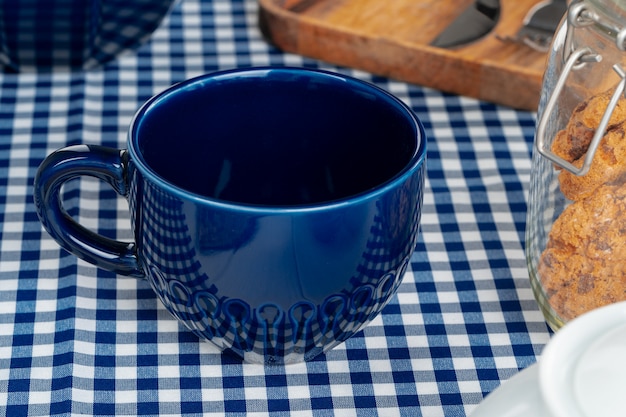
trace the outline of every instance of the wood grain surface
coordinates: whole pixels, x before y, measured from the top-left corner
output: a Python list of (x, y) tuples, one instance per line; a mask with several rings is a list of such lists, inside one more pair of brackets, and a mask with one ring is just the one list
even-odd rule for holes
[(488, 101), (516, 108), (534, 111), (537, 107), (547, 55), (519, 43), (503, 40), (514, 36), (521, 27), (524, 18), (538, 0), (501, 0), (501, 12), (499, 21), (493, 30), (478, 41), (452, 49), (434, 47), (429, 44), (474, 0), (259, 0), (259, 24), (266, 38), (280, 49), (339, 65), (360, 69), (399, 80)]

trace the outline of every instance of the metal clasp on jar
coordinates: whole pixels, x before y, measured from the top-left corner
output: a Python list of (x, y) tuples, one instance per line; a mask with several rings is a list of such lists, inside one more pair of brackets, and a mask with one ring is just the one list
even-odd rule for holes
[(578, 2), (570, 5), (568, 12), (568, 24), (564, 48), (564, 67), (555, 85), (554, 89), (538, 122), (536, 136), (536, 146), (539, 153), (560, 167), (580, 177), (588, 172), (599, 144), (605, 133), (612, 114), (620, 98), (624, 94), (626, 87), (626, 73), (622, 67), (617, 64), (612, 67), (621, 79), (616, 88), (603, 115), (591, 141), (581, 167), (577, 167), (568, 161), (552, 152), (549, 148), (546, 132), (549, 121), (556, 107), (569, 74), (584, 65), (602, 61), (602, 56), (594, 52), (589, 47), (584, 47), (573, 50), (573, 28), (595, 24), (604, 34), (613, 38), (619, 50), (626, 51), (626, 28), (619, 28), (608, 22), (602, 20), (600, 16), (587, 7), (585, 2)]

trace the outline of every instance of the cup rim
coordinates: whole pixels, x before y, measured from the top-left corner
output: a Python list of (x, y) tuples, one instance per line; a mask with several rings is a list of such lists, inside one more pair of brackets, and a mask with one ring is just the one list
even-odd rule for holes
[(545, 348), (539, 362), (539, 383), (545, 404), (555, 417), (565, 417), (584, 416), (583, 412), (576, 403), (571, 401), (573, 390), (572, 376), (582, 356), (595, 341), (606, 335), (617, 327), (626, 325), (626, 301), (622, 301), (596, 309), (577, 318), (559, 330)]
[[(264, 213), (276, 213), (322, 211), (375, 199), (389, 190), (404, 182), (418, 169), (425, 163), (426, 155), (426, 136), (424, 127), (421, 121), (408, 105), (389, 92), (371, 83), (347, 75), (319, 69), (283, 66), (262, 66), (226, 70), (211, 72), (182, 81), (171, 86), (153, 96), (140, 107), (133, 117), (128, 131), (127, 150), (134, 165), (147, 179), (168, 192), (180, 198), (192, 201), (197, 204), (205, 204), (226, 209), (235, 209), (241, 211)], [(163, 98), (195, 83), (199, 83), (204, 80), (246, 75), (252, 76), (270, 72), (282, 72), (327, 78), (349, 83), (385, 99), (403, 113), (411, 124), (417, 138), (417, 145), (410, 159), (400, 171), (385, 181), (365, 191), (334, 200), (322, 201), (310, 204), (277, 206), (253, 204), (229, 201), (202, 195), (189, 191), (172, 183), (161, 176), (148, 165), (138, 149), (138, 138), (137, 131), (139, 123), (150, 107)]]

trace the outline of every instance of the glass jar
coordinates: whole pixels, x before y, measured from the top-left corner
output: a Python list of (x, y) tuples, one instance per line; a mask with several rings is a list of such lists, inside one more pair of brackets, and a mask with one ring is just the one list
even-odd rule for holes
[(626, 0), (573, 0), (553, 39), (544, 76), (533, 154), (526, 236), (526, 253), (532, 289), (548, 324), (554, 330), (581, 314), (599, 307), (626, 299)]

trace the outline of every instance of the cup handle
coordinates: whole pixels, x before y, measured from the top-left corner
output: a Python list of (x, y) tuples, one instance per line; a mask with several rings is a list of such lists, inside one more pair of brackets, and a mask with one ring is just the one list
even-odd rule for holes
[(135, 243), (123, 242), (108, 238), (88, 230), (73, 219), (63, 207), (60, 191), (63, 184), (72, 179), (82, 176), (91, 176), (104, 181), (111, 185), (115, 191), (124, 197), (128, 197), (127, 167), (128, 163), (127, 151), (95, 145), (77, 145), (60, 149), (49, 155), (40, 166), (36, 174), (34, 184), (34, 201), (39, 218), (45, 229), (57, 242), (60, 246), (78, 257), (99, 267), (116, 273), (140, 278), (146, 276), (139, 265)]

